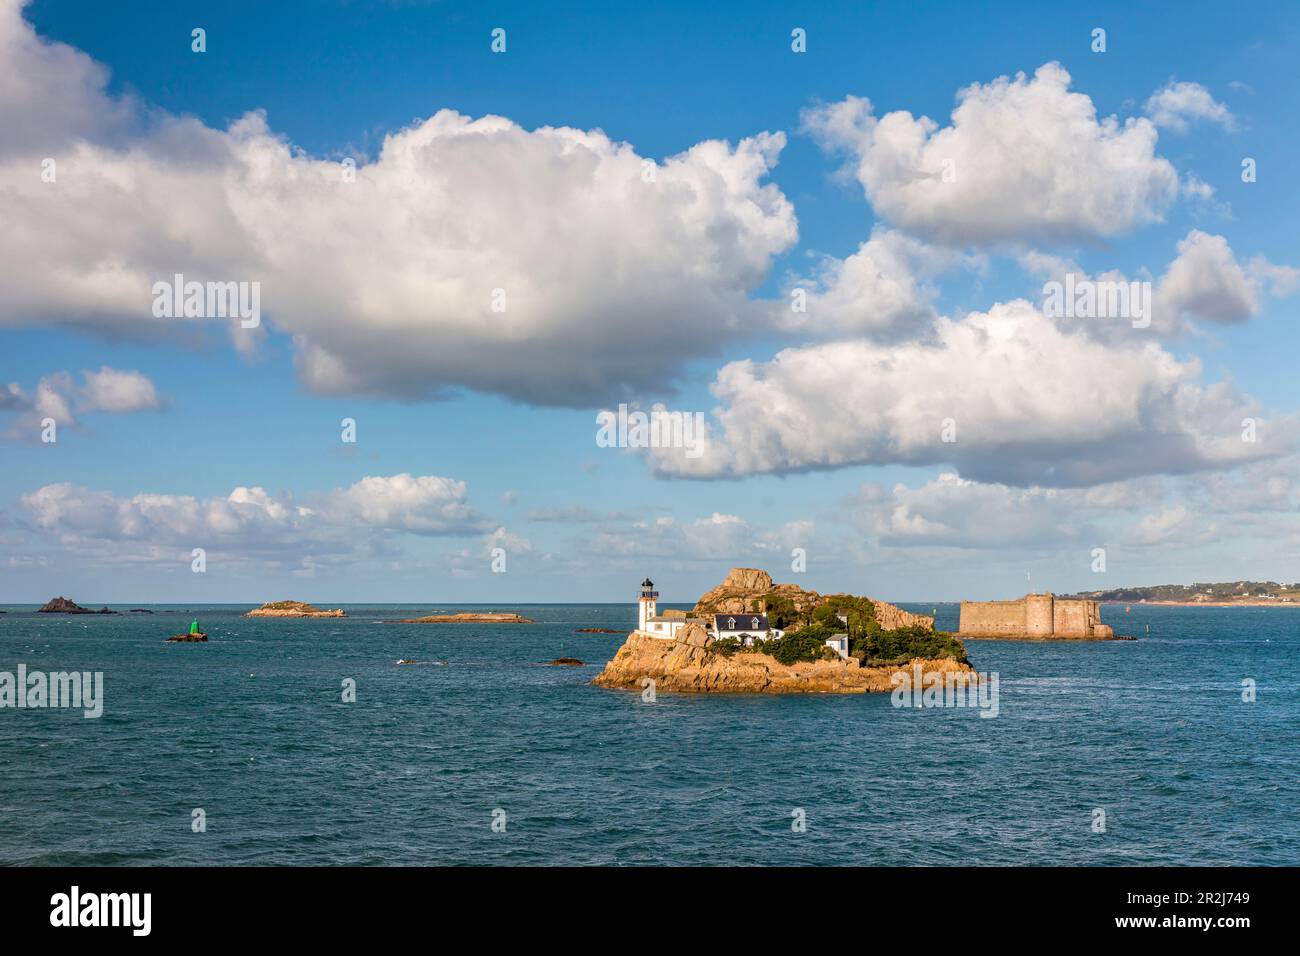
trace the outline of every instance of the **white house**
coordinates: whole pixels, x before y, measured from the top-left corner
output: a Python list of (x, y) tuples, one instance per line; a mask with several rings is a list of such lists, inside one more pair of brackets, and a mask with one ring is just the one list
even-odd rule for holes
[(718, 639), (733, 638), (740, 640), (743, 645), (751, 645), (756, 640), (764, 640), (781, 636), (779, 632), (773, 631), (765, 614), (743, 613), (715, 614), (712, 619), (711, 633)]

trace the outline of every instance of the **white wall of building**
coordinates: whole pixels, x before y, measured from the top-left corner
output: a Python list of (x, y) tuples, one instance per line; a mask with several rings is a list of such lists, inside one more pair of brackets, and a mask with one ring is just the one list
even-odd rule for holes
[(657, 616), (657, 603), (655, 599), (651, 598), (639, 598), (639, 618), (638, 629), (644, 631), (649, 631), (647, 626), (650, 622), (650, 619)]

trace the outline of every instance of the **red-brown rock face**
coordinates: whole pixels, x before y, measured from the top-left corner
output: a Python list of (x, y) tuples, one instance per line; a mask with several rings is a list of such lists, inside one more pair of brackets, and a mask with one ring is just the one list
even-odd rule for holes
[[(787, 666), (766, 654), (739, 652), (728, 658), (688, 640), (664, 640), (633, 633), (593, 683), (606, 688), (642, 690), (648, 677), (659, 692), (805, 693), (847, 693), (890, 692), (894, 687), (891, 676), (900, 671), (909, 671), (919, 662), (923, 673), (940, 672), (959, 674), (969, 681), (976, 678), (972, 667), (947, 659), (914, 661), (894, 667), (861, 667), (853, 660), (802, 662)], [(683, 632), (701, 629), (689, 625)]]

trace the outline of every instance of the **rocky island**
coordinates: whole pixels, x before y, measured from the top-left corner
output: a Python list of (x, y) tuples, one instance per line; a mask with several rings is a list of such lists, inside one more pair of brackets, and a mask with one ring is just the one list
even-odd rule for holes
[(37, 613), (80, 614), (114, 614), (118, 613), (107, 608), (106, 606), (97, 611), (82, 607), (69, 599), (60, 596), (52, 599), (39, 609)]
[(944, 680), (963, 685), (978, 680), (960, 640), (933, 630), (933, 618), (912, 614), (887, 603), (848, 594), (824, 595), (790, 584), (774, 584), (767, 571), (736, 567), (724, 582), (701, 597), (691, 612), (655, 614), (657, 594), (648, 580), (643, 584), (641, 623), (592, 683), (607, 688), (642, 689), (650, 679), (660, 691), (762, 693), (857, 693), (893, 691), (898, 673), (942, 674)]
[(347, 616), (342, 609), (321, 610), (308, 603), (296, 601), (278, 601), (265, 603), (260, 607), (245, 613), (245, 617), (309, 618), (341, 618)]
[(410, 619), (401, 619), (396, 623), (481, 623), (504, 624), (527, 624), (536, 623), (535, 621), (515, 613), (503, 612), (462, 612), (453, 614), (431, 615)]

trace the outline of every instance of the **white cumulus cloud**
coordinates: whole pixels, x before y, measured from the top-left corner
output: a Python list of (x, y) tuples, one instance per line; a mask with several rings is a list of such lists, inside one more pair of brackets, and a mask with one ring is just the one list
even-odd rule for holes
[(331, 492), (322, 509), (323, 516), (342, 524), (355, 523), (376, 528), (420, 534), (463, 533), (478, 526), (479, 519), (466, 503), (467, 489), (464, 482), (437, 476), (415, 476), (404, 473), (392, 476), (367, 476), (348, 488)]
[(98, 371), (82, 371), (82, 384), (78, 385), (73, 375), (65, 371), (51, 373), (42, 377), (30, 395), (16, 382), (8, 384), (0, 393), (0, 412), (19, 412), (3, 435), (10, 440), (37, 441), (48, 418), (61, 427), (80, 427), (80, 415), (100, 413), (125, 414), (162, 408), (163, 403), (153, 382), (140, 372), (102, 366)]
[(1170, 163), (1156, 154), (1157, 130), (1146, 118), (1099, 117), (1089, 96), (1070, 90), (1071, 76), (1058, 63), (1047, 63), (1029, 79), (1023, 73), (960, 89), (949, 126), (899, 110), (878, 118), (870, 101), (857, 96), (806, 111), (803, 123), (823, 144), (850, 154), (856, 176), (877, 212), (894, 224), (923, 237), (956, 244), (991, 244), (1020, 241), (1093, 239), (1118, 235), (1159, 218), (1178, 193), (1179, 177)]
[[(1138, 315), (1106, 315), (1093, 318), (1059, 317), (1057, 323), (1068, 330), (1078, 330), (1108, 341), (1140, 341), (1153, 335), (1172, 338), (1190, 332), (1193, 320), (1225, 325), (1243, 322), (1260, 313), (1265, 292), (1279, 298), (1294, 293), (1300, 281), (1300, 269), (1274, 263), (1260, 254), (1244, 262), (1236, 256), (1225, 237), (1193, 229), (1177, 244), (1176, 254), (1153, 284), (1149, 324), (1133, 327)], [(1073, 261), (1028, 249), (1017, 258), (1026, 272), (1041, 279), (1064, 287), (1072, 275), (1075, 292), (1085, 283), (1130, 283), (1134, 280), (1117, 269), (1091, 276)]]
[(121, 414), (159, 408), (161, 403), (154, 385), (148, 378), (138, 371), (124, 371), (102, 366), (98, 372), (88, 371), (84, 373), (85, 382), (79, 397), (81, 410), (87, 412), (102, 411)]
[(45, 485), (19, 497), (19, 513), (32, 529), (54, 536), (63, 546), (83, 548), (124, 560), (176, 562), (196, 546), (244, 561), (275, 560), (307, 565), (322, 559), (337, 560), (383, 549), (395, 536), (406, 534), (466, 537), (489, 533), (490, 523), (468, 505), (466, 484), (439, 476), (369, 476), (349, 487), (299, 499), (289, 493), (273, 494), (260, 487), (238, 486), (227, 495), (202, 498), (187, 495), (142, 493), (127, 497), (66, 482)]
[(1187, 132), (1191, 121), (1203, 120), (1217, 124), (1230, 131), (1236, 129), (1236, 121), (1227, 106), (1215, 100), (1208, 90), (1200, 84), (1194, 82), (1172, 81), (1151, 95), (1145, 103), (1144, 111), (1155, 125), (1180, 133)]
[[(762, 330), (768, 309), (750, 299), (775, 257), (797, 241), (794, 208), (776, 186), (764, 181), (784, 145), (783, 133), (762, 133), (733, 144), (707, 140), (656, 164), (599, 131), (545, 126), (530, 131), (499, 115), (472, 118), (447, 109), (386, 137), (377, 156), (348, 175), (342, 164), (297, 151), (253, 112), (220, 131), (190, 119), (144, 114), (104, 93), (105, 72), (76, 51), (41, 40), (21, 17), (17, 0), (0, 0), (0, 48), (8, 54), (0, 82), (0, 221), (0, 280), (10, 292), (0, 303), (0, 324), (67, 323), (128, 337), (193, 336), (193, 325), (152, 315), (152, 284), (180, 273), (190, 282), (259, 282), (265, 322), (294, 336), (300, 379), (315, 392), (420, 398), (461, 387), (540, 404), (587, 405), (671, 384), (685, 360), (716, 352), (728, 337)], [(55, 181), (42, 180), (42, 159), (56, 162)], [(234, 320), (225, 321), (242, 346), (249, 344)]]
[(815, 338), (831, 338), (849, 335), (865, 335), (885, 342), (926, 336), (938, 315), (932, 303), (937, 293), (931, 281), (943, 272), (971, 261), (944, 247), (930, 245), (898, 231), (877, 226), (867, 241), (845, 259), (822, 256), (812, 277), (791, 279), (787, 284), (786, 296), (773, 305), (771, 324), (778, 329)]
[[(1081, 332), (1063, 330), (1026, 301), (1018, 300), (958, 320), (940, 319), (934, 341), (886, 347), (862, 339), (782, 350), (769, 362), (735, 361), (719, 371), (712, 389), (720, 401), (698, 457), (689, 459), (681, 449), (650, 449), (646, 453), (658, 474), (681, 477), (724, 478), (760, 473), (778, 474), (868, 464), (953, 465), (963, 478), (1019, 485), (1084, 486), (1138, 476), (1219, 468), (1284, 454), (1291, 440), (1292, 422), (1283, 418), (1265, 427), (1257, 404), (1228, 381), (1203, 384), (1198, 360), (1181, 361), (1154, 342), (1116, 347)], [(1259, 419), (1260, 441), (1242, 441), (1243, 418)]]

